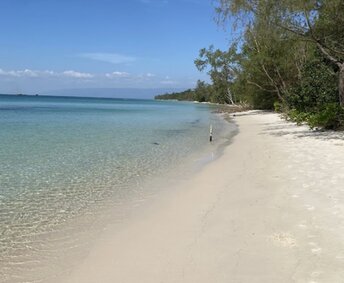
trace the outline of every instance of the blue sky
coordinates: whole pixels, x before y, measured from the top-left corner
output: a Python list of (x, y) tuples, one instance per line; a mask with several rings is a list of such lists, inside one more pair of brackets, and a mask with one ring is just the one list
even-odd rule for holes
[(213, 21), (215, 16), (212, 0), (0, 0), (0, 93), (43, 93), (50, 90), (73, 88), (182, 88), (193, 87), (198, 78), (206, 80), (206, 75), (198, 72), (193, 63), (198, 54), (198, 50), (211, 44), (223, 49), (228, 46), (228, 34)]

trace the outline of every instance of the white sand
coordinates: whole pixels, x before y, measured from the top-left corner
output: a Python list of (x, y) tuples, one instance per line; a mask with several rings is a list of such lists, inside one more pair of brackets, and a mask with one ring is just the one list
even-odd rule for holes
[(239, 127), (240, 132), (226, 149), (222, 157), (206, 166), (202, 171), (158, 198), (119, 229), (107, 232), (96, 245), (86, 259), (64, 282), (96, 283), (167, 282), (222, 282), (249, 283), (316, 282), (333, 283), (344, 282), (344, 138), (338, 134), (310, 132), (306, 127), (298, 127), (279, 119), (278, 115), (253, 111), (236, 115), (235, 120)]

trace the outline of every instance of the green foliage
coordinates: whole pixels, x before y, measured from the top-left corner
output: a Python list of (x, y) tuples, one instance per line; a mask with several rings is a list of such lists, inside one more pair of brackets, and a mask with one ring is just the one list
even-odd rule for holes
[(318, 112), (309, 115), (306, 120), (307, 122), (311, 128), (320, 127), (320, 128), (336, 130), (337, 129), (343, 129), (344, 127), (344, 109), (336, 103), (325, 104)]
[(277, 101), (275, 101), (273, 105), (274, 105), (274, 111), (278, 113), (282, 113), (284, 109), (283, 104), (281, 102)]
[(228, 95), (222, 91), (222, 84), (211, 85), (199, 80), (195, 88), (191, 89), (181, 92), (171, 93), (155, 96), (155, 99), (168, 100), (185, 100), (189, 101), (208, 102), (216, 103), (225, 104), (229, 103)]
[(287, 112), (286, 111), (286, 116), (287, 120), (293, 121), (294, 122), (298, 124), (296, 125), (300, 125), (307, 121), (310, 115), (309, 113), (301, 112), (295, 109), (292, 109)]
[(195, 89), (189, 89), (185, 91), (179, 92), (169, 93), (155, 96), (155, 99), (166, 100), (175, 100), (188, 101), (209, 102), (213, 102), (218, 103), (218, 102), (215, 97), (214, 90), (213, 86), (208, 84), (203, 81), (198, 80)]
[(310, 61), (306, 62), (302, 68), (301, 73), (302, 78), (296, 86), (291, 89), (290, 94), (287, 98), (287, 103), (290, 108), (294, 108), (299, 111), (308, 112), (313, 112), (320, 108), (324, 105), (330, 103), (339, 103), (338, 98), (337, 80), (338, 80), (337, 76), (333, 70), (323, 62), (321, 56)]
[(207, 71), (213, 85), (209, 85), (199, 81), (195, 89), (182, 94), (174, 94), (174, 97), (183, 97), (189, 100), (206, 101), (221, 103), (247, 103), (256, 109), (270, 109), (285, 114), (289, 119), (299, 124), (307, 123), (313, 128), (339, 129), (344, 127), (344, 16), (344, 0), (326, 0), (320, 1), (298, 0), (217, 0), (218, 4), (216, 9), (221, 23), (230, 22), (236, 24), (241, 35), (236, 44), (232, 44), (228, 50), (222, 51), (211, 46), (200, 50), (199, 56), (194, 63), (199, 71)]
[(337, 129), (343, 128), (344, 119), (343, 110), (339, 103), (338, 96), (337, 82), (338, 78), (336, 73), (331, 67), (327, 65), (323, 57), (317, 52), (315, 52), (312, 59), (306, 62), (303, 66), (301, 72), (301, 78), (296, 86), (291, 89), (290, 94), (287, 98), (287, 105), (291, 110), (287, 113), (289, 118), (298, 124), (301, 124), (305, 122), (312, 128)]
[(274, 108), (273, 104), (276, 99), (274, 94), (270, 92), (264, 93), (266, 92), (261, 91), (257, 90), (259, 91), (254, 91), (251, 95), (251, 105), (255, 108), (253, 109), (268, 110), (273, 110)]
[(211, 86), (203, 81), (198, 80), (197, 83), (196, 87), (194, 90), (194, 95), (193, 100), (195, 101), (202, 102), (206, 102), (211, 101), (211, 98), (213, 94), (213, 91), (212, 86)]
[(237, 55), (236, 51), (237, 47), (234, 43), (227, 51), (222, 51), (218, 49), (214, 50), (214, 46), (212, 44), (208, 49), (202, 48), (199, 52), (199, 56), (194, 62), (196, 67), (199, 71), (203, 71), (208, 69), (208, 73), (211, 79), (213, 84), (213, 88), (214, 92), (211, 98), (212, 102), (225, 103), (234, 103), (234, 99), (231, 92), (230, 87), (233, 80), (235, 76), (236, 71)]
[(232, 88), (236, 97), (247, 101), (255, 108), (273, 109), (277, 112), (284, 112), (292, 120), (299, 124), (306, 122), (312, 127), (317, 127), (329, 129), (343, 128), (344, 118), (343, 113), (344, 99), (344, 0), (311, 1), (305, 0), (218, 0), (218, 6), (216, 10), (222, 23), (229, 19), (237, 25), (242, 33), (241, 48), (236, 70), (238, 71), (232, 83)]
[(180, 92), (168, 93), (160, 95), (155, 96), (155, 99), (162, 100), (170, 100), (189, 101), (193, 101), (194, 99), (194, 91), (190, 89), (188, 89), (188, 90)]
[(292, 121), (297, 123), (299, 125), (306, 123), (310, 126), (311, 129), (318, 128), (328, 129), (333, 130), (344, 129), (344, 109), (337, 103), (329, 103), (325, 104), (314, 112), (304, 112), (294, 109), (290, 110), (287, 114), (287, 118)]

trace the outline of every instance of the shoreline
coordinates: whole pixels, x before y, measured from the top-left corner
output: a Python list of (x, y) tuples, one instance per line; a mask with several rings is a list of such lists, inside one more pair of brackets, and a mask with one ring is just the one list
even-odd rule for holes
[[(127, 214), (133, 214), (135, 210), (161, 191), (199, 170), (207, 163), (212, 160), (217, 147), (226, 141), (227, 122), (210, 111), (208, 107), (172, 104), (162, 106), (153, 102), (143, 105), (127, 101), (104, 106), (102, 100), (92, 103), (82, 100), (81, 105), (74, 102), (67, 105), (64, 109), (73, 114), (72, 122), (65, 125), (61, 113), (60, 104), (47, 98), (47, 105), (34, 111), (22, 111), (23, 117), (11, 111), (4, 113), (10, 121), (18, 119), (25, 120), (28, 114), (33, 120), (24, 128), (5, 123), (4, 136), (2, 176), (4, 183), (1, 202), (1, 225), (0, 278), (5, 282), (51, 282), (53, 278), (71, 270), (85, 257), (105, 227), (126, 221)], [(208, 131), (209, 123), (213, 124), (225, 139), (217, 139), (211, 145), (208, 141)], [(128, 112), (120, 110), (121, 119), (116, 119), (116, 109), (142, 109), (155, 109), (132, 115)], [(20, 107), (30, 107), (41, 104), (18, 100)], [(68, 111), (72, 108), (88, 109), (85, 114), (79, 117), (78, 112)], [(12, 138), (16, 133), (24, 136), (17, 142)], [(93, 120), (94, 111), (99, 108), (99, 118)], [(15, 108), (16, 103), (9, 102), (8, 109)], [(51, 122), (43, 122), (45, 115), (49, 115)], [(94, 124), (88, 126), (87, 122), (91, 117)], [(103, 105), (105, 109), (111, 108), (115, 112), (103, 111)], [(176, 114), (177, 118), (170, 117), (169, 111)], [(132, 122), (139, 116), (141, 121)]]
[(170, 188), (152, 200), (118, 229), (108, 228), (99, 239), (86, 259), (61, 282), (247, 282), (339, 282), (344, 276), (344, 246), (343, 242), (344, 228), (344, 190), (341, 185), (344, 180), (344, 173), (340, 173), (344, 163), (344, 140), (340, 137), (335, 139), (331, 133), (319, 134), (280, 119), (277, 114), (250, 111), (241, 113), (234, 118), (239, 127), (239, 132), (219, 158), (208, 164), (198, 172)]

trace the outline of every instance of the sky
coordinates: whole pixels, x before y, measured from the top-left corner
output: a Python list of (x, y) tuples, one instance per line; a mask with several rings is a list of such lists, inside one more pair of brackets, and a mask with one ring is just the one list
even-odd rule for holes
[(197, 58), (199, 49), (214, 44), (216, 48), (227, 49), (229, 42), (229, 34), (222, 27), (218, 27), (214, 20), (215, 14), (213, 0), (0, 0), (0, 93), (44, 93), (65, 89), (89, 88), (184, 89), (194, 87), (197, 79), (208, 80), (207, 75), (199, 72), (195, 67), (193, 61)]

